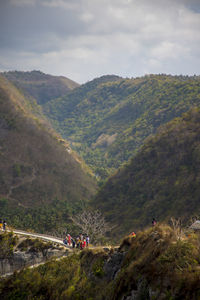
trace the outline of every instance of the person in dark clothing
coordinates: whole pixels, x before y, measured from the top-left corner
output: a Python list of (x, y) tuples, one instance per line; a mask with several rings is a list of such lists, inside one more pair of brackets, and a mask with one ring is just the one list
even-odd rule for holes
[(73, 247), (74, 249), (76, 244), (74, 238), (71, 238), (72, 245), (72, 249)]
[(7, 224), (5, 220), (3, 222), (3, 230), (5, 231), (6, 230), (6, 226)]
[(154, 217), (152, 220), (152, 226), (155, 226), (157, 222)]

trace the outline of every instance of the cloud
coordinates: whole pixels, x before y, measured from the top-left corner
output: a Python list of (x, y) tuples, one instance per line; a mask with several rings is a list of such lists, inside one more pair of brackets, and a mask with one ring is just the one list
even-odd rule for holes
[(9, 0), (10, 4), (16, 6), (31, 6), (35, 5), (37, 0)]
[(0, 49), (0, 69), (37, 69), (54, 74), (64, 75), (80, 82), (108, 73), (114, 73), (124, 76), (139, 76), (145, 73), (154, 73), (191, 74), (198, 73), (200, 68), (199, 50), (200, 46), (200, 2), (193, 0), (151, 0), (76, 0), (72, 1), (66, 0), (11, 0), (5, 4), (0, 4), (0, 25), (2, 29), (0, 33), (1, 44)]

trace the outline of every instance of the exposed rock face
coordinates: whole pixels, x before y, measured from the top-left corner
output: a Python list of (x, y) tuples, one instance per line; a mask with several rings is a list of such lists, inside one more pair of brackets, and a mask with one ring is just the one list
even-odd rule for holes
[(45, 261), (54, 256), (57, 257), (65, 256), (69, 253), (65, 251), (67, 250), (48, 249), (48, 250), (41, 252), (32, 252), (18, 251), (14, 252), (12, 257), (3, 259), (0, 259), (0, 276), (4, 275), (8, 275), (14, 272), (15, 271), (22, 269), (24, 267), (26, 267), (34, 265), (45, 262)]
[(106, 262), (104, 266), (104, 271), (106, 275), (107, 279), (112, 280), (114, 279), (117, 273), (120, 269), (125, 253), (115, 252), (117, 253), (113, 253)]

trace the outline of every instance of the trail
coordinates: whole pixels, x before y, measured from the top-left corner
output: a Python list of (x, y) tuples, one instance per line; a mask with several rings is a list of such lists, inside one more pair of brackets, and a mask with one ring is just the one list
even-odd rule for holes
[(63, 243), (63, 239), (56, 237), (51, 236), (43, 234), (33, 233), (28, 232), (19, 230), (12, 230), (8, 229), (7, 231), (12, 232), (16, 234), (27, 236), (38, 238), (39, 238), (43, 240), (52, 242), (60, 244), (65, 247), (72, 251), (72, 248), (71, 247), (66, 245)]
[(33, 171), (31, 175), (32, 176), (27, 176), (27, 178), (20, 178), (18, 183), (15, 184), (10, 186), (9, 192), (8, 192), (6, 196), (7, 198), (11, 198), (11, 197), (13, 190), (19, 187), (24, 185), (25, 184), (34, 182), (32, 181), (35, 180), (36, 176), (36, 172), (34, 168), (33, 167)]
[[(68, 254), (66, 255), (71, 255), (75, 252), (73, 251), (77, 251), (79, 249), (75, 249), (70, 246), (64, 244), (62, 239), (58, 237), (54, 237), (49, 235), (44, 234), (32, 233), (20, 230), (12, 230), (8, 228), (7, 230), (6, 228), (6, 232), (12, 232), (19, 235), (32, 237), (42, 239), (42, 240), (51, 242), (59, 244), (66, 248), (67, 248)], [(111, 246), (90, 246), (89, 249), (111, 249)], [(29, 266), (26, 267), (28, 268), (34, 268), (38, 266), (46, 263), (46, 261), (39, 263)], [(3, 278), (7, 277), (13, 274), (14, 273), (8, 273), (1, 276)], [(56, 259), (56, 260), (60, 260), (66, 257), (65, 255), (62, 256)], [(118, 248), (118, 245), (117, 247), (114, 248)], [(80, 249), (79, 251), (81, 251)]]
[[(70, 246), (67, 245), (63, 243), (63, 239), (58, 237), (54, 237), (49, 235), (44, 234), (32, 233), (20, 230), (13, 230), (7, 229), (6, 231), (15, 233), (16, 234), (27, 236), (43, 239), (42, 240), (53, 242), (61, 245), (67, 248), (70, 252), (74, 252), (75, 249)], [(89, 246), (89, 249), (110, 249), (114, 247), (112, 246)], [(119, 247), (119, 245), (118, 245), (113, 248), (120, 248)]]

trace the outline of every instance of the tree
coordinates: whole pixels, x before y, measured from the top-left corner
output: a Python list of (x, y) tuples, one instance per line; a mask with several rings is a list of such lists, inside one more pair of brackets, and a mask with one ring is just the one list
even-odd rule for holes
[(105, 221), (105, 219), (99, 210), (84, 210), (84, 211), (75, 216), (71, 217), (71, 218), (75, 225), (76, 225), (81, 229), (83, 234), (87, 234), (90, 238), (92, 242), (93, 243), (97, 243), (102, 240), (105, 236), (105, 233), (111, 230), (111, 226)]

